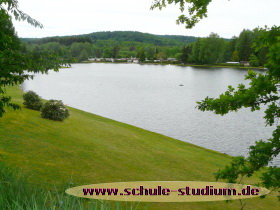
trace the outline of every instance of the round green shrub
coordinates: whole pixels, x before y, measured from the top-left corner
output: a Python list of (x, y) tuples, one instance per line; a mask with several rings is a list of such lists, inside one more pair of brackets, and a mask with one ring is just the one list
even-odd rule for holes
[(42, 99), (33, 91), (29, 91), (27, 92), (23, 95), (24, 103), (23, 103), (27, 108), (35, 110), (40, 110), (42, 108), (43, 104)]
[(69, 116), (69, 112), (67, 108), (64, 105), (61, 100), (50, 100), (44, 104), (41, 110), (41, 116), (44, 118), (53, 120), (58, 121), (62, 121)]

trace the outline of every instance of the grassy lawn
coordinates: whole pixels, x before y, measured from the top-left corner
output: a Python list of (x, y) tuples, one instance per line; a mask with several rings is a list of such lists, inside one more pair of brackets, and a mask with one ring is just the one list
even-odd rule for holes
[[(215, 181), (213, 173), (230, 162), (230, 157), (226, 155), (190, 144), (162, 135), (102, 117), (69, 107), (71, 116), (62, 123), (40, 118), (40, 112), (24, 108), (16, 111), (9, 109), (0, 120), (0, 160), (10, 167), (19, 169), (21, 173), (29, 176), (29, 182), (35, 185), (45, 186), (52, 189), (55, 184), (59, 189), (64, 190), (64, 186), (71, 182), (76, 186), (97, 183), (135, 181)], [(221, 201), (219, 202), (172, 203), (148, 203), (149, 209), (240, 209), (239, 200), (228, 203)], [(245, 209), (276, 209), (279, 205), (276, 196), (272, 194), (265, 199), (254, 198), (243, 200), (247, 203)], [(22, 93), (18, 87), (10, 87), (8, 92), (16, 103), (22, 104)], [(257, 178), (244, 179), (244, 184), (253, 184), (259, 182)], [(140, 208), (148, 204), (141, 204)]]

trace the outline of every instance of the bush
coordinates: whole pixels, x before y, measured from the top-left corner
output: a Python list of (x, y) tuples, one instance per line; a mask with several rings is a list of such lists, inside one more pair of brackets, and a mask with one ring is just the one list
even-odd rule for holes
[(27, 108), (35, 110), (40, 110), (42, 108), (43, 104), (42, 100), (41, 99), (36, 93), (32, 91), (29, 91), (27, 92), (23, 95), (24, 103), (23, 103)]
[(41, 116), (44, 118), (53, 120), (58, 121), (62, 121), (69, 116), (69, 112), (67, 108), (64, 105), (61, 100), (49, 100), (47, 103), (46, 102), (42, 108)]

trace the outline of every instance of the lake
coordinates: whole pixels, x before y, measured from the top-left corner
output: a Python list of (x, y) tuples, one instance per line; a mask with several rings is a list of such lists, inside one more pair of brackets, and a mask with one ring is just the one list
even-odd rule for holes
[[(73, 64), (71, 68), (63, 69), (58, 72), (50, 71), (48, 75), (37, 74), (33, 80), (26, 81), (22, 85), (23, 91), (33, 90), (42, 97), (46, 99), (57, 99), (72, 107), (133, 125), (187, 142), (234, 156), (241, 155), (247, 155), (249, 146), (257, 140), (269, 138), (275, 128), (265, 127), (263, 110), (251, 113), (250, 109), (245, 109), (222, 116), (215, 115), (211, 112), (202, 112), (196, 109), (196, 101), (200, 101), (207, 97), (217, 97), (226, 90), (228, 85), (236, 86), (240, 83), (249, 84), (243, 79), (248, 70), (239, 69), (221, 68), (184, 67), (169, 65), (149, 65), (127, 64), (94, 63), (90, 64)], [(276, 159), (273, 164), (280, 165), (280, 158)]]

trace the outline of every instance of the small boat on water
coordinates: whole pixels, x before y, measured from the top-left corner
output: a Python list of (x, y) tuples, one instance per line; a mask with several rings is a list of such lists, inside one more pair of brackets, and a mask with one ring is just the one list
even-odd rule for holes
[(182, 84), (178, 85), (181, 86), (185, 86)]

